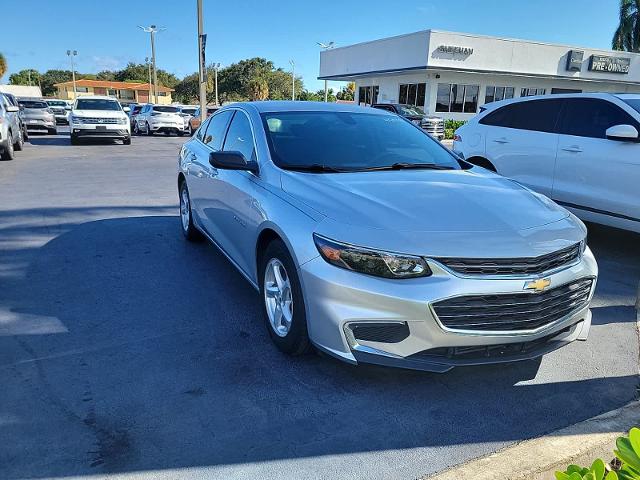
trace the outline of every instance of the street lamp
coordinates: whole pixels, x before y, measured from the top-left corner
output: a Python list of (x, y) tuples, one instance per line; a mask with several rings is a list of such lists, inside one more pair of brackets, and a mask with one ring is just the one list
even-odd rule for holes
[[(334, 45), (333, 41), (330, 42), (326, 44), (321, 42), (315, 42), (322, 48), (320, 49), (325, 50), (332, 49)], [(324, 81), (324, 101), (327, 102), (328, 100), (328, 82), (326, 78)]]
[(295, 64), (294, 60), (290, 60), (289, 62), (292, 67), (292, 101), (295, 101)]
[(215, 103), (217, 107), (219, 105), (218, 96), (218, 69), (219, 69), (221, 65), (219, 62), (213, 64), (214, 72), (215, 95)]
[(75, 72), (74, 57), (78, 55), (76, 50), (67, 50), (67, 54), (70, 58), (71, 62), (72, 74), (73, 87), (74, 97), (74, 101), (77, 97), (77, 92), (76, 83)]
[(202, 0), (197, 0), (197, 16), (198, 50), (199, 78), (198, 77), (199, 93), (200, 117), (201, 123), (205, 121), (207, 113), (206, 105), (207, 101), (206, 96), (206, 61), (205, 57), (206, 51), (206, 34), (204, 34), (203, 15), (203, 9)]
[(145, 57), (145, 63), (147, 64), (148, 70), (148, 78), (149, 90), (148, 101), (150, 102), (152, 98), (152, 90), (151, 71), (151, 65), (149, 57)]
[(154, 92), (155, 100), (154, 104), (158, 102), (157, 74), (156, 62), (155, 49), (155, 34), (160, 31), (165, 30), (165, 28), (159, 28), (155, 25), (150, 25), (149, 27), (137, 26), (146, 33), (150, 33), (151, 45), (151, 49), (153, 69), (153, 76)]

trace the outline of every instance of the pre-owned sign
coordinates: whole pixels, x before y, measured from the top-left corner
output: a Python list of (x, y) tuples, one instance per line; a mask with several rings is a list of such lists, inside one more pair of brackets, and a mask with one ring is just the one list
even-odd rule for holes
[(589, 66), (589, 71), (625, 74), (629, 74), (631, 59), (627, 57), (616, 57), (597, 55), (592, 55)]

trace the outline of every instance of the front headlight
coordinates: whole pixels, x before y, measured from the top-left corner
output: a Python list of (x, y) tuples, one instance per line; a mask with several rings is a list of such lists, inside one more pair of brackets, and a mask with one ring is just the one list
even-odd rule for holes
[(314, 233), (313, 237), (317, 248), (324, 260), (333, 265), (341, 268), (379, 277), (398, 279), (430, 276), (432, 272), (422, 257), (392, 253), (355, 246), (334, 241), (318, 235)]
[(71, 115), (71, 123), (76, 124), (81, 124), (82, 122), (80, 117), (78, 117)]
[(127, 119), (125, 118), (118, 118), (118, 124), (125, 124), (127, 123)]

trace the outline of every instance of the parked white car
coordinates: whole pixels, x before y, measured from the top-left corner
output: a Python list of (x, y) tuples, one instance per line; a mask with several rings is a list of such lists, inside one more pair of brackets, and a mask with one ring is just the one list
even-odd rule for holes
[(72, 145), (77, 145), (81, 139), (94, 138), (106, 138), (122, 140), (125, 145), (129, 145), (131, 140), (129, 119), (127, 115), (128, 107), (122, 108), (117, 99), (107, 96), (82, 96), (75, 101), (70, 117), (70, 140)]
[(183, 137), (185, 130), (185, 123), (180, 113), (179, 107), (168, 105), (160, 105), (146, 104), (136, 116), (134, 124), (134, 133), (151, 135), (162, 132), (166, 135), (173, 133)]
[(571, 210), (582, 219), (640, 233), (640, 94), (595, 94), (573, 94), (519, 98), (487, 105), (483, 111), (455, 132), (453, 149), (470, 162), (497, 172), (547, 196)]

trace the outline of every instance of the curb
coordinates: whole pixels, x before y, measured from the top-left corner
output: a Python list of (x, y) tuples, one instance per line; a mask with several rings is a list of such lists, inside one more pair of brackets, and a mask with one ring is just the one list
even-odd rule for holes
[(552, 480), (555, 470), (562, 470), (581, 457), (589, 457), (585, 461), (590, 464), (597, 457), (607, 453), (611, 458), (604, 456), (605, 463), (612, 459), (616, 438), (626, 433), (631, 427), (640, 423), (640, 402), (635, 401), (623, 407), (603, 414), (535, 439), (524, 441), (487, 456), (430, 476), (421, 477), (425, 480), (493, 480), (497, 479), (508, 480)]

